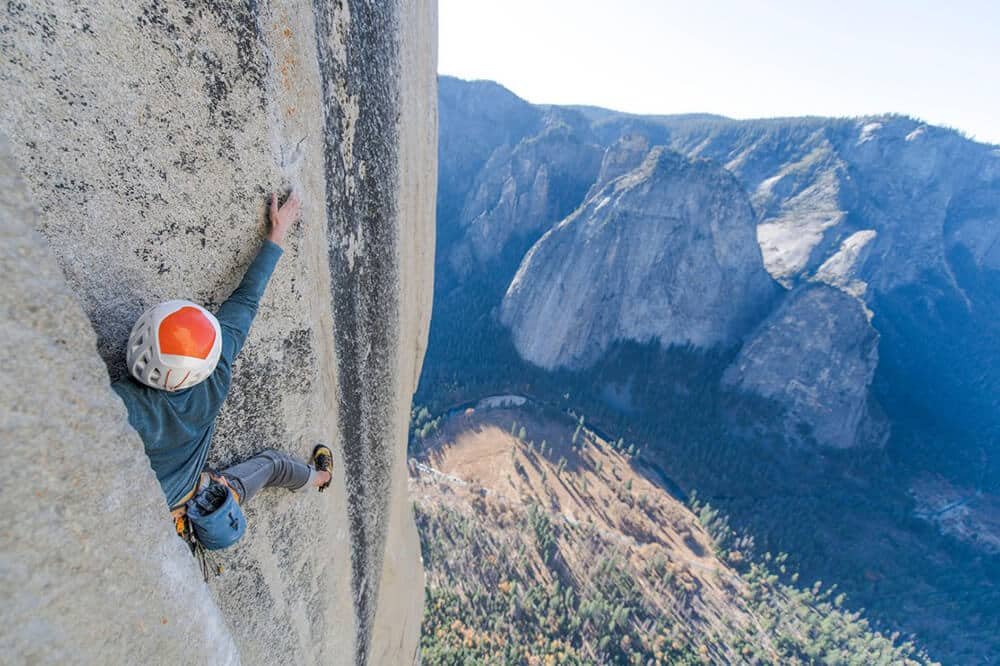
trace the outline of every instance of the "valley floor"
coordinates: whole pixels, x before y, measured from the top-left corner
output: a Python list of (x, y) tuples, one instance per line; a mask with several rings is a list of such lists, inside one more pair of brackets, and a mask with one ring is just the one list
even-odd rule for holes
[[(530, 405), (508, 406), (497, 402), (457, 408), (417, 443), (410, 462), (410, 491), (420, 528), (427, 583), (422, 659), (429, 664), (502, 663), (554, 664), (559, 663), (655, 664), (716, 663), (787, 664), (825, 663), (862, 664), (929, 663), (929, 659), (913, 646), (875, 632), (861, 615), (843, 609), (843, 596), (819, 585), (800, 589), (783, 556), (755, 555), (751, 540), (735, 538), (723, 519), (708, 506), (684, 503), (632, 452), (564, 416), (554, 416)], [(711, 535), (726, 534), (725, 545)]]

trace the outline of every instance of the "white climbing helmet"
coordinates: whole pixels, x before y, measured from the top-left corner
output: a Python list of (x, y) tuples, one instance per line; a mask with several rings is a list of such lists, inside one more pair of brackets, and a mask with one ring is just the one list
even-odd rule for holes
[(209, 377), (216, 367), (221, 353), (221, 328), (215, 316), (199, 305), (185, 300), (172, 300), (150, 307), (136, 322), (129, 337), (126, 356), (129, 370), (135, 379), (151, 387), (169, 391), (176, 391), (194, 386)]

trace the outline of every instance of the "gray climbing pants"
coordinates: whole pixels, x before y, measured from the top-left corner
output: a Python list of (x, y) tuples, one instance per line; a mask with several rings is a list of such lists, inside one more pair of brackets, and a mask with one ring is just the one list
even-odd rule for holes
[(279, 487), (295, 491), (305, 488), (315, 476), (314, 468), (283, 453), (273, 450), (266, 450), (245, 461), (224, 469), (221, 473), (239, 495), (241, 506), (245, 504), (264, 487)]

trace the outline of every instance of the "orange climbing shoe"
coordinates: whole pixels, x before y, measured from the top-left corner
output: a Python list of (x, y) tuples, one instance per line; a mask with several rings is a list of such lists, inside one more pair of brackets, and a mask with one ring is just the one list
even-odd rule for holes
[(312, 464), (315, 469), (323, 471), (329, 472), (331, 476), (331, 480), (329, 480), (324, 484), (318, 487), (318, 491), (322, 492), (328, 488), (332, 480), (333, 462), (332, 452), (327, 446), (320, 444), (315, 447), (312, 454)]

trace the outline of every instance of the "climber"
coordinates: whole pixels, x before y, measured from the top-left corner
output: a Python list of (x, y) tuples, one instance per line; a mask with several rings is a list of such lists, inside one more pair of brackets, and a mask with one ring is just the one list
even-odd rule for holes
[(310, 465), (270, 449), (218, 473), (205, 469), (217, 416), (230, 388), (232, 365), (242, 347), (271, 274), (282, 252), (283, 238), (299, 217), (301, 202), (294, 192), (279, 208), (277, 194), (271, 195), (268, 236), (238, 287), (214, 316), (204, 308), (188, 301), (168, 301), (150, 308), (138, 319), (129, 336), (126, 353), (129, 376), (111, 385), (126, 405), (130, 425), (138, 431), (181, 536), (208, 549), (224, 548), (236, 542), (246, 529), (241, 507), (264, 487), (273, 486), (296, 490), (312, 486), (325, 491), (332, 479), (332, 453), (325, 445), (315, 446)]

